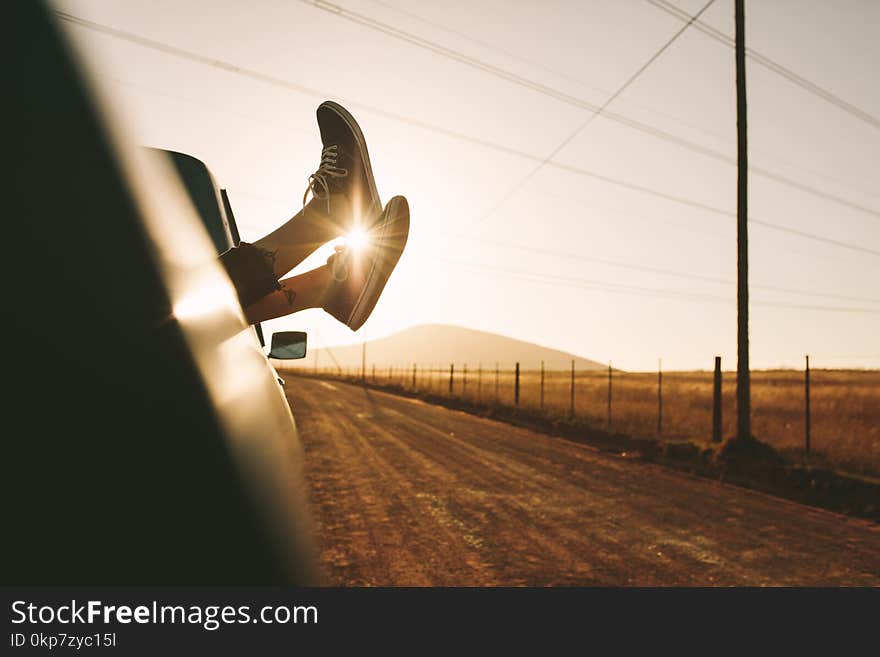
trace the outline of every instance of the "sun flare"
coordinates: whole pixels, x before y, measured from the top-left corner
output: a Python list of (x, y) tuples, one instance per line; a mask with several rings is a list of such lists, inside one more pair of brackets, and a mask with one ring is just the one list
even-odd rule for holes
[(369, 245), (370, 239), (368, 232), (362, 228), (355, 228), (344, 237), (346, 245), (356, 251), (361, 251)]

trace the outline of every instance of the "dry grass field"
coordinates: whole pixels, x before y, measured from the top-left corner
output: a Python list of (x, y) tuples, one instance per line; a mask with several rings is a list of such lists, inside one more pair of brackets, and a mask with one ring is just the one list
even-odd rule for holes
[[(880, 476), (880, 371), (815, 369), (811, 373), (811, 461), (828, 464), (853, 473)], [(794, 459), (804, 460), (805, 420), (804, 372), (791, 370), (753, 371), (752, 382), (753, 434)], [(711, 440), (712, 418), (713, 372), (663, 372), (662, 387), (663, 406), (661, 435), (671, 439), (703, 441)], [(656, 436), (658, 432), (658, 374), (613, 371), (612, 378), (611, 429), (634, 436)], [(452, 395), (487, 404), (514, 405), (514, 370), (501, 370), (496, 378), (495, 368), (480, 370), (455, 366)], [(578, 372), (575, 377), (574, 414), (604, 429), (608, 424), (608, 372)], [(545, 372), (543, 409), (550, 416), (566, 416), (571, 410), (571, 372)], [(449, 395), (449, 370), (417, 366), (415, 382), (418, 390)], [(540, 371), (522, 371), (520, 377), (520, 406), (532, 409), (541, 408)], [(723, 435), (733, 434), (735, 418), (735, 373), (723, 372)], [(411, 367), (375, 367), (376, 383), (396, 383), (412, 389), (413, 372)], [(360, 369), (348, 371), (353, 376), (360, 377)], [(367, 378), (373, 378), (373, 367), (368, 367)]]

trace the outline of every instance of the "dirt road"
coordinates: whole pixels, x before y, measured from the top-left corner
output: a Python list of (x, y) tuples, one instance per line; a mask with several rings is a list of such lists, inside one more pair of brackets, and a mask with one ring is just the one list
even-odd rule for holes
[(520, 428), (413, 400), (346, 384), (290, 376), (286, 388), (306, 450), (306, 471), (327, 583), (347, 585), (880, 585), (880, 526), (618, 456)]

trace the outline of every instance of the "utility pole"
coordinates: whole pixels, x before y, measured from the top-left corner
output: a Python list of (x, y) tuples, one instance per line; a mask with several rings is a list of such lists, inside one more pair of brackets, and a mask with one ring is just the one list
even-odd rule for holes
[(747, 123), (745, 41), (745, 23), (744, 0), (735, 0), (735, 42), (737, 110), (738, 177), (737, 210), (737, 314), (738, 319), (737, 344), (738, 351), (737, 372), (737, 427), (736, 440), (741, 443), (752, 440), (750, 416), (749, 315), (748, 259), (748, 188)]

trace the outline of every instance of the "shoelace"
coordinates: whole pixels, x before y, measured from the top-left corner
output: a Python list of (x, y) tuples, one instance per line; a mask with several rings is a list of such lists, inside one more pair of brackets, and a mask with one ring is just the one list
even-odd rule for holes
[(348, 275), (348, 251), (345, 246), (337, 245), (335, 248), (335, 253), (330, 256), (327, 263), (330, 269), (331, 275), (336, 282), (341, 282), (347, 279)]
[(309, 176), (308, 184), (303, 197), (303, 205), (305, 205), (310, 190), (314, 197), (322, 200), (326, 199), (327, 203), (328, 215), (330, 212), (330, 186), (329, 179), (336, 178), (342, 178), (348, 176), (348, 170), (337, 166), (338, 150), (338, 145), (332, 145), (323, 149), (321, 160), (319, 167), (314, 173)]

